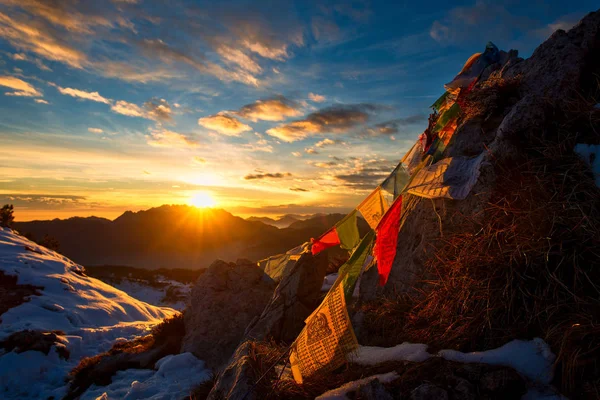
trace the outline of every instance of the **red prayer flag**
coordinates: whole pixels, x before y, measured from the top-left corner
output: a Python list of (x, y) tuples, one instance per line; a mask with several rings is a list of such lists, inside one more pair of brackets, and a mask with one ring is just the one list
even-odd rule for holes
[(379, 285), (384, 286), (388, 279), (396, 253), (397, 240), (399, 229), (402, 204), (402, 197), (400, 196), (392, 205), (388, 211), (383, 217), (377, 227), (377, 233), (376, 242), (374, 250), (374, 254), (377, 260), (377, 264), (379, 273)]
[(315, 255), (326, 249), (340, 244), (340, 239), (339, 239), (337, 231), (335, 227), (334, 227), (322, 235), (317, 239), (311, 238), (312, 246), (311, 250), (313, 255)]

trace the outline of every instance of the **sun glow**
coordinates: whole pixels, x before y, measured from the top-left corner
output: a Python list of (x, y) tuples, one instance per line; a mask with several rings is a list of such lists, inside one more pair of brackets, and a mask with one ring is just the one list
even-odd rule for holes
[(196, 192), (190, 199), (190, 204), (196, 207), (201, 208), (207, 208), (214, 207), (216, 204), (215, 200), (213, 199), (209, 193), (205, 192)]

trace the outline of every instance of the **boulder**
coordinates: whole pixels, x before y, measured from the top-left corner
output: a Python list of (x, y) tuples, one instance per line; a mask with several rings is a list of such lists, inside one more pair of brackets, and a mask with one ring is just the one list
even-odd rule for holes
[(269, 303), (259, 318), (248, 327), (245, 337), (255, 340), (272, 339), (290, 344), (298, 335), (304, 326), (304, 321), (315, 309), (320, 303), (322, 299), (321, 289), (328, 264), (327, 256), (323, 253), (315, 256), (308, 252), (302, 255), (293, 267), (283, 277), (276, 289)]
[(271, 298), (275, 285), (263, 272), (257, 265), (246, 260), (238, 260), (237, 264), (216, 260), (198, 280), (192, 290), (188, 306), (184, 312), (185, 329), (186, 333), (182, 343), (181, 352), (190, 352), (204, 361), (209, 368), (218, 369), (228, 360), (243, 337), (247, 325), (254, 319), (259, 316)]
[(449, 397), (447, 391), (437, 386), (432, 384), (424, 383), (416, 388), (411, 392), (410, 399), (413, 400), (448, 400)]
[(255, 378), (248, 362), (249, 352), (251, 348), (251, 341), (258, 341), (275, 340), (279, 342), (290, 343), (294, 341), (304, 326), (304, 321), (320, 303), (322, 295), (320, 291), (322, 286), (328, 264), (327, 254), (322, 253), (315, 257), (309, 252), (303, 254), (292, 268), (284, 274), (271, 299), (260, 316), (249, 325), (242, 341), (219, 377), (207, 399), (247, 400), (257, 398), (251, 384)]

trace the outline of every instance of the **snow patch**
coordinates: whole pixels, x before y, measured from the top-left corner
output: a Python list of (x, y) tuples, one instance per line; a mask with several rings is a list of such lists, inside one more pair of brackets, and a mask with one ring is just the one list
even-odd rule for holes
[(0, 354), (0, 391), (2, 399), (17, 399), (62, 398), (67, 392), (65, 377), (83, 358), (109, 350), (116, 340), (130, 340), (150, 333), (151, 328), (166, 318), (178, 314), (174, 309), (163, 307), (156, 307), (135, 299), (123, 292), (97, 279), (86, 276), (83, 268), (65, 257), (36, 244), (6, 228), (0, 228), (0, 270), (8, 275), (16, 276), (18, 284), (28, 284), (43, 287), (40, 296), (30, 296), (29, 301), (11, 309), (1, 316), (0, 340), (15, 332), (27, 329), (47, 331), (60, 330), (66, 332), (60, 338), (70, 352), (69, 360), (60, 359), (54, 346), (48, 355), (35, 351), (29, 351), (18, 354), (14, 352)]
[(439, 352), (439, 355), (447, 360), (465, 363), (481, 363), (511, 367), (523, 376), (536, 383), (548, 385), (553, 377), (553, 364), (556, 357), (551, 351), (548, 345), (541, 338), (536, 338), (530, 341), (514, 340), (496, 349), (480, 352), (464, 353), (453, 350), (443, 350)]
[(427, 345), (423, 344), (415, 344), (406, 342), (394, 347), (386, 348), (371, 346), (360, 346), (355, 352), (350, 355), (349, 361), (356, 364), (371, 366), (391, 361), (406, 361), (421, 362), (430, 358), (431, 356), (427, 351)]
[(178, 400), (186, 397), (194, 387), (210, 378), (210, 371), (206, 369), (203, 361), (199, 360), (189, 352), (176, 355), (169, 355), (156, 362), (156, 370), (137, 370), (133, 369), (117, 372), (110, 385), (103, 387), (92, 386), (81, 396), (81, 400), (92, 399), (99, 400), (123, 399), (132, 400), (137, 399), (164, 400)]
[(383, 374), (375, 375), (365, 378), (347, 383), (343, 385), (338, 388), (328, 391), (317, 397), (315, 400), (348, 400), (347, 394), (357, 390), (361, 386), (367, 384), (376, 379), (385, 384), (393, 381), (400, 376), (395, 372), (390, 372)]
[(596, 185), (600, 188), (600, 145), (584, 144), (580, 143), (575, 145), (574, 151), (589, 165), (592, 170), (594, 174)]

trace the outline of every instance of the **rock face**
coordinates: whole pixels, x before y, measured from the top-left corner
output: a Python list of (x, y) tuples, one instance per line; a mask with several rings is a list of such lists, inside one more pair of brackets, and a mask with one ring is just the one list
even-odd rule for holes
[(205, 362), (207, 366), (218, 369), (227, 361), (243, 338), (246, 327), (251, 321), (259, 316), (271, 298), (275, 286), (257, 265), (245, 260), (240, 260), (236, 263), (227, 263), (217, 259), (197, 281), (192, 291), (188, 307), (184, 312), (185, 330), (186, 334), (183, 340), (181, 352), (190, 352)]
[(545, 134), (540, 127), (546, 126), (551, 116), (550, 110), (563, 107), (575, 95), (592, 89), (594, 76), (600, 72), (600, 11), (589, 14), (576, 26), (568, 32), (559, 29), (545, 42), (538, 47), (530, 58), (525, 60), (516, 57), (514, 51), (510, 53), (510, 60), (501, 68), (494, 67), (483, 72), (485, 76), (507, 80), (516, 79), (520, 81), (517, 92), (492, 115), (466, 116), (459, 124), (451, 142), (443, 153), (443, 157), (471, 157), (486, 151), (487, 164), (484, 160), (478, 182), (466, 199), (459, 201), (443, 199), (430, 200), (407, 194), (403, 200), (405, 214), (398, 237), (396, 258), (386, 288), (377, 288), (375, 279), (365, 279), (361, 284), (361, 300), (369, 300), (383, 292), (409, 291), (423, 279), (422, 272), (424, 263), (432, 254), (432, 250), (441, 238), (441, 232), (457, 224), (460, 215), (477, 216), (484, 205), (495, 188), (495, 173), (490, 163), (518, 158), (522, 151), (522, 146), (517, 145), (527, 134), (541, 137)]
[(310, 253), (304, 253), (290, 271), (282, 279), (268, 305), (258, 319), (248, 327), (246, 337), (255, 340), (276, 339), (274, 340), (290, 343), (297, 337), (304, 325), (304, 321), (321, 302), (321, 290), (328, 263), (327, 256), (323, 253), (315, 257)]
[(208, 398), (213, 400), (226, 399), (242, 399), (249, 400), (257, 398), (251, 385), (254, 378), (248, 362), (249, 353), (251, 346), (249, 340), (263, 341), (272, 339), (281, 342), (290, 343), (298, 336), (304, 325), (304, 321), (320, 303), (321, 297), (320, 290), (322, 286), (328, 263), (327, 256), (323, 253), (315, 257), (310, 253), (304, 253), (290, 271), (286, 272), (261, 315), (248, 326), (244, 339), (237, 349), (217, 381)]

